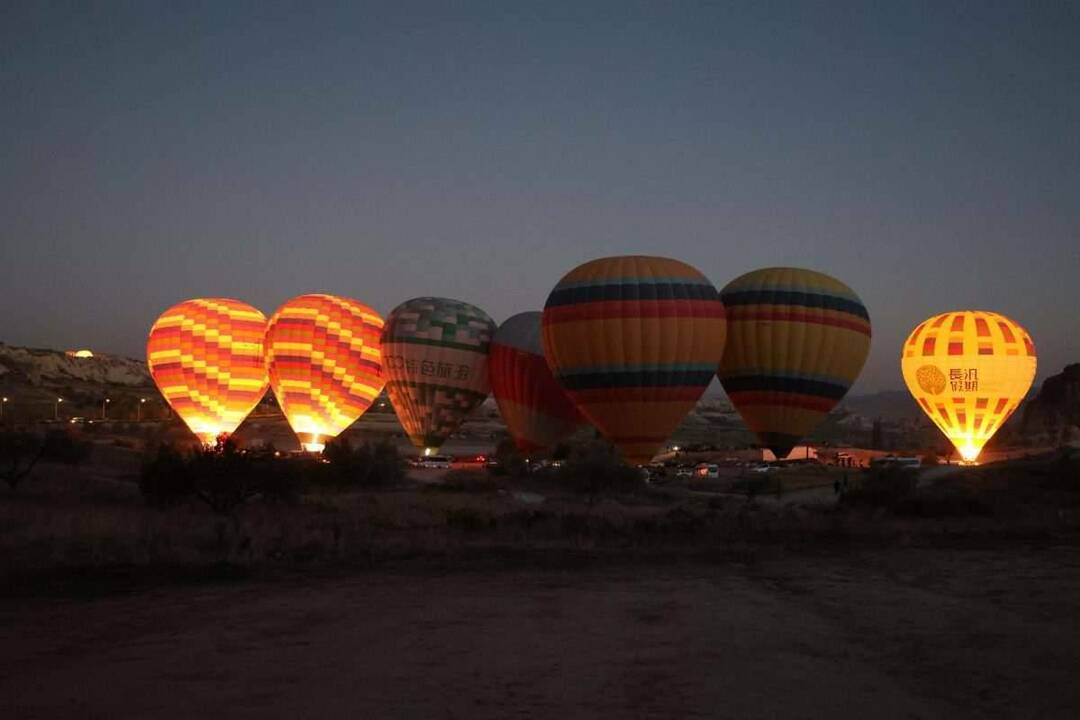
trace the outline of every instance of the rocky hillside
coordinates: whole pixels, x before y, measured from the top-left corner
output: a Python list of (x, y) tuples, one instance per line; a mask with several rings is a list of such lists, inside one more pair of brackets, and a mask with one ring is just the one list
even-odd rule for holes
[[(115, 419), (157, 416), (165, 407), (157, 402), (158, 396), (143, 361), (116, 355), (96, 354), (91, 357), (74, 357), (62, 351), (18, 347), (0, 344), (0, 393), (9, 400), (4, 403), (3, 415), (5, 423), (18, 423), (81, 416), (97, 418), (105, 414), (104, 399), (109, 398), (108, 416)], [(146, 404), (139, 408), (140, 398), (147, 398)], [(55, 404), (58, 397), (64, 398), (62, 405)]]
[(115, 355), (99, 354), (87, 358), (74, 357), (60, 351), (17, 347), (0, 344), (0, 382), (5, 386), (22, 385), (36, 387), (54, 387), (66, 385), (88, 383), (114, 386), (139, 387), (151, 385), (151, 381), (144, 361)]
[(1073, 442), (1080, 440), (1080, 364), (1067, 365), (1061, 374), (1047, 378), (1034, 398), (1027, 402), (1023, 412), (1022, 431), (1026, 436), (1039, 437), (1050, 444)]

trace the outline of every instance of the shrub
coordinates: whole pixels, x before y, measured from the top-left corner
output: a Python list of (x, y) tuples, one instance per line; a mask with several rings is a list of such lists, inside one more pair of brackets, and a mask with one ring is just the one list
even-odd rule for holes
[(432, 485), (431, 488), (450, 491), (469, 492), (492, 492), (501, 488), (501, 483), (489, 473), (476, 470), (459, 469), (448, 472), (440, 485)]
[(900, 515), (935, 518), (955, 516), (984, 515), (991, 513), (991, 507), (986, 501), (979, 497), (973, 489), (967, 486), (951, 483), (930, 488), (922, 489), (897, 501), (891, 510)]
[(156, 507), (164, 507), (185, 501), (194, 495), (195, 489), (189, 459), (182, 454), (173, 446), (162, 444), (154, 457), (144, 464), (140, 474), (139, 485), (140, 491), (149, 504)]
[(139, 488), (150, 505), (164, 507), (196, 498), (206, 503), (217, 513), (226, 514), (258, 494), (272, 501), (293, 499), (297, 495), (302, 475), (285, 463), (277, 463), (272, 455), (264, 452), (244, 452), (230, 439), (220, 439), (213, 449), (199, 449), (186, 454), (169, 445), (162, 445), (155, 456), (145, 464), (140, 475)]
[(5, 431), (0, 434), (0, 476), (11, 490), (15, 490), (21, 481), (29, 476), (37, 462), (41, 459), (44, 451), (44, 444), (39, 437), (31, 433), (23, 431)]
[(367, 444), (354, 449), (345, 440), (329, 444), (324, 458), (305, 455), (279, 457), (271, 444), (243, 451), (230, 439), (221, 438), (213, 449), (199, 449), (186, 454), (169, 445), (161, 445), (155, 456), (145, 463), (140, 476), (140, 490), (151, 505), (163, 507), (197, 497), (219, 513), (227, 513), (256, 496), (270, 503), (293, 503), (306, 490), (316, 487), (340, 489), (355, 486), (379, 486), (391, 484), (402, 479), (405, 470), (395, 447), (387, 443)]
[(863, 473), (858, 484), (841, 496), (841, 502), (850, 505), (865, 505), (879, 507), (896, 508), (902, 502), (907, 500), (914, 494), (918, 479), (918, 471), (909, 468), (884, 466), (879, 468), (872, 468)]
[(503, 474), (513, 476), (519, 476), (525, 473), (526, 466), (525, 459), (511, 438), (505, 438), (497, 444), (494, 454), (494, 456), (498, 464), (496, 474)]
[(340, 488), (352, 486), (369, 487), (382, 487), (392, 485), (401, 481), (405, 475), (404, 461), (399, 454), (395, 445), (389, 442), (367, 443), (354, 448), (345, 437), (328, 442), (322, 457), (326, 460), (324, 472), (315, 473), (313, 479), (322, 484)]
[(632, 492), (645, 486), (640, 470), (623, 464), (617, 451), (609, 444), (603, 441), (594, 441), (587, 444), (575, 447), (561, 466), (554, 474), (555, 481), (563, 487), (588, 496), (590, 504), (602, 493)]
[(79, 465), (88, 458), (92, 449), (92, 444), (88, 441), (79, 440), (67, 431), (61, 430), (51, 430), (44, 435), (42, 451), (42, 459), (58, 462), (70, 465)]
[(772, 491), (775, 492), (781, 482), (780, 478), (773, 478), (766, 476), (749, 474), (738, 478), (732, 483), (732, 490), (745, 493), (750, 498)]

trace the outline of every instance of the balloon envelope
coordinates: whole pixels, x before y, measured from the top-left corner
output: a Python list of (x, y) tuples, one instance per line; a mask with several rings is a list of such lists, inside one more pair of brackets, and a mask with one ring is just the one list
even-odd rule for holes
[(305, 450), (320, 451), (326, 440), (335, 437), (359, 418), (370, 406), (384, 386), (380, 337), (383, 326), (383, 319), (371, 308), (355, 300), (326, 294), (307, 294), (288, 300), (271, 316), (266, 333), (266, 362), (270, 383), (283, 413)]
[(723, 352), (725, 336), (725, 313), (715, 288), (697, 269), (677, 260), (642, 255), (597, 259), (579, 266), (564, 276), (549, 295), (543, 315), (543, 336), (545, 355), (554, 374), (581, 412), (617, 447), (628, 462), (647, 463), (664, 444), (709, 385)]
[(152, 325), (147, 344), (147, 358), (150, 374), (168, 403), (203, 444), (211, 445), (220, 434), (232, 433), (264, 396), (268, 382), (263, 355), (263, 340), (267, 319), (259, 310), (241, 301), (225, 298), (189, 299), (168, 309)]
[(937, 315), (920, 324), (907, 339), (902, 348), (901, 369), (908, 388), (924, 411), (954, 445), (965, 461), (974, 462), (985, 444), (1016, 409), (1032, 384), (1036, 372), (1037, 360), (1034, 345), (1028, 333), (1016, 322), (998, 313), (979, 311), (954, 311)]
[(395, 308), (388, 316), (382, 337), (388, 394), (403, 427), (414, 445), (429, 452), (437, 451), (449, 436), (486, 397), (489, 391), (488, 364), (489, 347), (496, 326), (484, 311), (470, 304), (446, 298), (423, 297), (409, 300)]
[(527, 312), (512, 316), (500, 325), (491, 344), (489, 363), (489, 373), (491, 388), (502, 418), (518, 449), (527, 453), (551, 447), (573, 434), (583, 421), (573, 402), (555, 379), (544, 357), (541, 336), (541, 312)]
[(793, 447), (814, 430), (851, 387), (862, 369), (870, 347), (871, 327), (868, 312), (857, 294), (843, 282), (822, 273), (798, 268), (764, 268), (739, 276), (720, 291), (728, 316), (728, 340), (718, 375), (732, 403), (762, 444), (780, 458), (787, 457)]

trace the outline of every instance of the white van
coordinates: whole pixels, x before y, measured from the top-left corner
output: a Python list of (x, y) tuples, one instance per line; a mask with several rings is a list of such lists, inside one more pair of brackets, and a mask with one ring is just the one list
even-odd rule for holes
[(421, 456), (418, 464), (420, 468), (437, 469), (450, 469), (452, 460), (450, 456), (440, 455)]

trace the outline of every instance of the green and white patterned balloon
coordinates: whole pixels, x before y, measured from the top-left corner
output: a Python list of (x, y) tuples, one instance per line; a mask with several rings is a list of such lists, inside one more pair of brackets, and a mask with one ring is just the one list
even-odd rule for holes
[(387, 392), (405, 430), (416, 447), (435, 452), (487, 396), (489, 389), (487, 362), (490, 342), (495, 332), (495, 323), (482, 309), (467, 303), (447, 298), (423, 297), (406, 301), (394, 309), (387, 318), (382, 337), (383, 368), (388, 378)]

